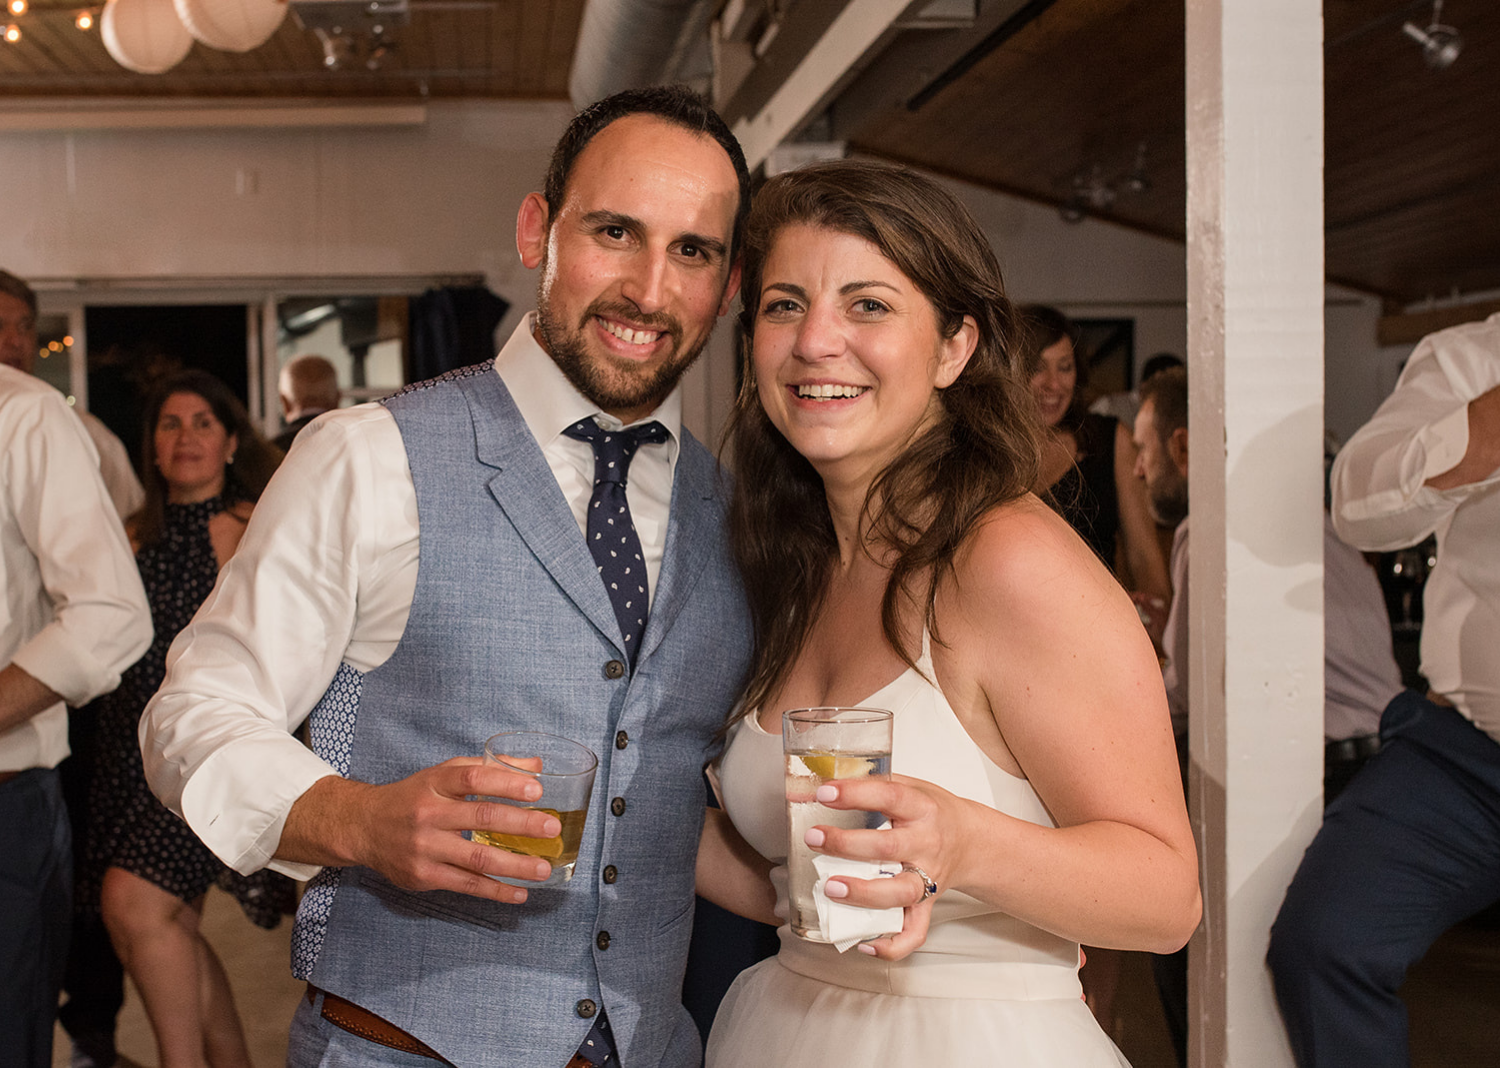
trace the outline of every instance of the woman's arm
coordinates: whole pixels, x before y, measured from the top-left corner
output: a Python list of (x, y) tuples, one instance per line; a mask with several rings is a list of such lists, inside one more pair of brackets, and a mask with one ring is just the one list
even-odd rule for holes
[[(1055, 829), (1028, 823), (916, 780), (838, 783), (834, 806), (878, 810), (892, 817), (892, 831), (827, 831), (822, 851), (861, 858), (916, 863), (943, 891), (960, 890), (1041, 928), (1092, 945), (1165, 952), (1183, 945), (1201, 915), (1196, 853), (1186, 814), (1160, 672), (1146, 636), (1125, 593), (1048, 510), (1031, 499), (1000, 508), (971, 539), (938, 603), (942, 647), (934, 647), (939, 683), (970, 734), (999, 764), (1018, 764), (1058, 825)], [(916, 906), (920, 881), (910, 875), (888, 880), (848, 881), (847, 901), (872, 907)], [(880, 957), (903, 957), (923, 941), (929, 909), (924, 903), (909, 913), (906, 931), (872, 948)]]
[(1128, 429), (1121, 423), (1115, 423), (1114, 475), (1118, 505), (1120, 540), (1128, 573), (1126, 587), (1168, 603), (1171, 597), (1170, 582), (1151, 514), (1144, 482), (1135, 476), (1137, 452)]
[(771, 864), (747, 844), (721, 809), (707, 808), (702, 831), (696, 869), (696, 889), (698, 894), (727, 910), (750, 919), (775, 926), (782, 922), (775, 915), (776, 898), (770, 879)]

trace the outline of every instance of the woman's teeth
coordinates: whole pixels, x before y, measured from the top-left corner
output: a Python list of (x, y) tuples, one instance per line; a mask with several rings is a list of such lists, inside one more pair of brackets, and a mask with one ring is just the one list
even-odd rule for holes
[(868, 387), (849, 385), (821, 384), (797, 385), (797, 394), (800, 398), (817, 399), (851, 398), (856, 397), (867, 391)]

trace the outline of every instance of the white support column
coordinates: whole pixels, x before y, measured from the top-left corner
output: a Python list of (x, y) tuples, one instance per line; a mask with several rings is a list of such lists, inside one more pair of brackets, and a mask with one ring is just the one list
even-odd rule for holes
[(1322, 21), (1320, 0), (1186, 0), (1191, 550), (1191, 802), (1204, 879), (1205, 918), (1190, 951), (1190, 1064), (1271, 1068), (1292, 1063), (1264, 960), (1270, 927), (1302, 852), (1321, 820), (1322, 717), (1321, 452), (1323, 373)]

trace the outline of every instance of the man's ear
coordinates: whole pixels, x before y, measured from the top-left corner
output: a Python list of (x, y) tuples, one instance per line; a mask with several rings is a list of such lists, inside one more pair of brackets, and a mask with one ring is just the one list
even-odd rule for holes
[(545, 198), (539, 192), (532, 192), (525, 197), (518, 211), (516, 230), (516, 244), (522, 263), (528, 269), (535, 269), (544, 260), (548, 236), (549, 212)]
[(1186, 473), (1188, 466), (1189, 433), (1187, 427), (1180, 427), (1173, 431), (1167, 440), (1167, 449), (1169, 457), (1180, 472)]

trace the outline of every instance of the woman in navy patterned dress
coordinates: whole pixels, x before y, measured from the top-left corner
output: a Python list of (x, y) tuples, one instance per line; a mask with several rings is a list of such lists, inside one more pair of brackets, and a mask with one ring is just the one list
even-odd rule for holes
[(167, 649), (212, 590), (219, 570), (239, 544), (254, 503), (280, 456), (254, 431), (242, 406), (222, 383), (207, 373), (190, 371), (169, 378), (156, 392), (147, 413), (143, 460), (148, 503), (128, 524), (152, 612), (155, 639), (146, 654), (123, 675), (120, 687), (102, 701), (81, 900), (100, 909), (115, 948), (140, 992), (156, 1036), (162, 1065), (247, 1066), (251, 1063), (223, 967), (198, 930), (206, 891), (217, 881), (236, 895), (253, 922), (273, 927), (293, 901), (291, 881), (268, 871), (246, 879), (227, 869), (179, 818), (157, 801), (145, 781), (137, 737), (140, 713), (163, 679)]

